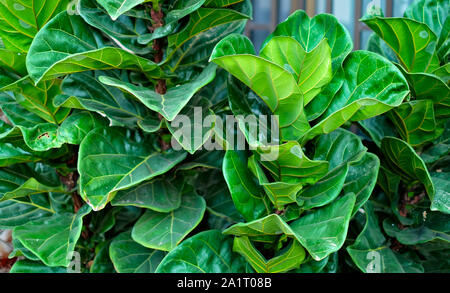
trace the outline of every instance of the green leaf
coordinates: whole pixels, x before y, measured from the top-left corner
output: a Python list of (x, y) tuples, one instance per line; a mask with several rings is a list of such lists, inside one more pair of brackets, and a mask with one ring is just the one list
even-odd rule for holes
[(90, 25), (102, 31), (107, 35), (119, 46), (137, 54), (146, 54), (150, 53), (151, 49), (149, 46), (143, 46), (138, 43), (138, 38), (148, 32), (146, 20), (139, 18), (135, 18), (124, 15), (115, 20), (113, 20), (101, 6), (94, 0), (80, 0), (78, 9), (81, 17)]
[(379, 147), (381, 146), (381, 141), (384, 137), (388, 136), (395, 137), (397, 136), (397, 131), (396, 133), (395, 127), (390, 120), (387, 115), (382, 115), (380, 116), (376, 116), (365, 120), (359, 121), (359, 125), (366, 131), (375, 144)]
[(41, 161), (41, 158), (35, 156), (29, 151), (25, 150), (20, 147), (17, 147), (9, 143), (0, 143), (0, 167), (5, 167), (20, 163), (35, 162)]
[(69, 0), (54, 0), (50, 1), (46, 0), (30, 0), (26, 1), (13, 0), (9, 1), (2, 1), (0, 4), (0, 38), (7, 49), (16, 52), (27, 52), (37, 32), (54, 16), (68, 7)]
[(267, 207), (263, 197), (264, 195), (262, 189), (257, 184), (247, 168), (247, 159), (242, 152), (228, 150), (225, 155), (223, 165), (223, 176), (224, 176), (231, 194), (235, 207), (248, 222), (259, 218), (262, 216), (267, 215)]
[(364, 208), (366, 219), (366, 223), (363, 230), (356, 240), (354, 244), (347, 247), (347, 251), (351, 257), (353, 261), (361, 271), (366, 273), (370, 272), (375, 273), (423, 273), (423, 267), (406, 256), (396, 253), (390, 249), (388, 244), (380, 229), (377, 218), (374, 212), (372, 202), (367, 202)]
[(436, 44), (438, 40), (436, 34), (425, 24), (411, 19), (401, 18), (394, 18), (374, 17), (370, 16), (362, 19), (361, 21), (368, 25), (375, 33), (383, 39), (396, 54), (403, 67), (409, 72), (431, 72), (440, 67), (438, 58), (435, 52)]
[[(320, 136), (317, 141), (315, 148), (314, 160), (325, 161), (329, 163), (329, 170), (333, 170), (338, 167), (342, 166), (343, 164), (357, 162), (364, 156), (368, 149), (363, 144), (360, 138), (352, 132), (342, 129), (338, 129), (329, 134)], [(340, 150), (345, 150), (345, 152), (338, 151)]]
[(332, 79), (331, 58), (331, 51), (330, 47), (325, 39), (316, 46), (311, 52), (307, 52), (296, 40), (290, 37), (285, 37), (277, 36), (270, 39), (260, 53), (261, 57), (271, 61), (284, 68), (293, 74), (298, 85), (304, 96), (304, 104), (305, 106), (317, 96), (322, 90)]
[(30, 196), (34, 194), (38, 194), (51, 192), (64, 193), (65, 191), (60, 182), (58, 176), (54, 170), (41, 164), (32, 165), (17, 165), (0, 169), (0, 201), (8, 200), (23, 197)]
[(147, 181), (135, 187), (119, 191), (110, 204), (114, 206), (128, 206), (130, 205), (153, 210), (154, 211), (162, 213), (167, 213), (175, 210), (179, 208), (181, 204), (182, 190), (184, 183), (177, 178), (175, 180), (169, 177), (165, 178), (156, 178), (150, 181)]
[(26, 64), (25, 65), (26, 59), (26, 54), (16, 52), (5, 49), (0, 49), (0, 68), (2, 68), (8, 71), (9, 72), (13, 72), (19, 76), (23, 76), (27, 75)]
[(165, 118), (170, 121), (174, 120), (175, 118), (194, 95), (198, 91), (213, 80), (215, 76), (216, 66), (211, 65), (206, 68), (203, 71), (196, 79), (188, 83), (168, 89), (165, 94), (160, 94), (152, 90), (145, 87), (135, 85), (105, 76), (102, 76), (98, 79), (104, 84), (116, 87), (133, 95), (146, 106), (152, 110), (158, 112)]
[(31, 221), (51, 216), (53, 214), (50, 212), (39, 208), (39, 207), (28, 204), (23, 203), (11, 200), (0, 202), (0, 227), (3, 229), (11, 229), (17, 226), (21, 226)]
[(210, 60), (225, 69), (253, 90), (263, 101), (274, 114), (279, 116), (279, 124), (282, 136), (285, 141), (292, 140), (297, 140), (309, 127), (303, 109), (303, 95), (291, 73), (282, 67), (270, 61), (260, 57), (254, 56), (255, 51), (251, 42), (248, 38), (236, 34), (227, 37), (217, 44), (211, 56)]
[(279, 24), (275, 30), (266, 40), (262, 47), (274, 37), (279, 36), (287, 36), (292, 37), (299, 42), (308, 53), (312, 51), (326, 38), (331, 49), (332, 67), (334, 73), (339, 69), (347, 55), (352, 51), (353, 47), (352, 39), (348, 31), (334, 16), (327, 14), (320, 14), (310, 19), (304, 10), (298, 10), (292, 14), (283, 22)]
[(61, 92), (61, 81), (56, 79), (44, 82), (34, 85), (32, 81), (29, 77), (25, 77), (9, 85), (0, 89), (0, 91), (9, 91), (14, 93), (15, 100), (24, 108), (50, 123), (59, 124), (66, 118), (70, 111), (69, 109), (60, 108), (53, 105), (54, 98)]
[(136, 6), (141, 4), (145, 2), (150, 2), (147, 0), (97, 0), (98, 3), (103, 6), (114, 21), (120, 16), (126, 12), (131, 10), (132, 9)]
[(86, 204), (75, 214), (64, 213), (62, 214), (56, 214), (49, 218), (45, 218), (30, 222), (25, 225), (17, 227), (13, 230), (13, 237), (18, 240), (28, 249), (40, 258), (41, 261), (48, 266), (61, 266), (66, 267), (70, 264), (71, 254), (74, 250), (76, 242), (80, 236), (82, 227), (82, 218), (90, 212), (91, 208)]
[(335, 201), (329, 205), (321, 208), (310, 213), (293, 222), (289, 225), (299, 241), (315, 260), (318, 261), (339, 250), (343, 245), (346, 238), (349, 224), (356, 198), (354, 194), (350, 193)]
[(431, 178), (435, 187), (436, 191), (431, 203), (431, 211), (438, 211), (443, 213), (450, 214), (450, 194), (449, 190), (450, 185), (449, 174), (448, 172), (443, 172), (439, 173), (431, 173)]
[(385, 158), (385, 162), (393, 172), (401, 176), (403, 180), (409, 183), (414, 183), (419, 182), (423, 184), (430, 199), (433, 201), (435, 193), (435, 189), (429, 173), (425, 164), (421, 158), (419, 157), (411, 146), (405, 142), (399, 139), (391, 137), (387, 137), (382, 140), (381, 147), (382, 152)]
[(420, 244), (432, 241), (438, 239), (442, 240), (446, 242), (450, 242), (450, 226), (448, 225), (449, 221), (449, 216), (441, 213), (427, 213), (426, 219), (424, 220), (423, 224), (416, 227), (408, 227), (401, 229), (390, 219), (385, 219), (383, 222), (383, 228), (386, 233), (391, 237), (395, 238), (401, 243), (407, 245), (413, 245)]
[(306, 184), (314, 184), (325, 175), (326, 175), (329, 169), (329, 164), (327, 161), (319, 160), (310, 160), (304, 153), (298, 142), (289, 142), (282, 145), (269, 147), (264, 149), (258, 149), (257, 152), (261, 160), (261, 164), (268, 170), (275, 181), (280, 181), (285, 183)]
[(109, 254), (110, 242), (109, 240), (108, 242), (104, 242), (97, 245), (95, 249), (96, 254), (93, 260), (93, 262), (89, 270), (90, 273), (115, 273), (115, 270)]
[(295, 240), (293, 240), (289, 247), (288, 247), (277, 256), (267, 261), (264, 256), (258, 251), (256, 249), (251, 242), (248, 237), (235, 237), (234, 240), (233, 251), (234, 251), (242, 255), (252, 266), (256, 273), (281, 273), (289, 271), (289, 270), (298, 268), (305, 259), (305, 252), (302, 246)]
[[(409, 93), (407, 82), (397, 67), (384, 58), (374, 53), (365, 51), (357, 51), (351, 53), (345, 60), (342, 68), (344, 81), (341, 88), (334, 97), (328, 108), (321, 117), (319, 122), (304, 135), (302, 139), (302, 144), (316, 136), (323, 133), (329, 133), (336, 129), (347, 121), (358, 121), (366, 119), (382, 114), (395, 107), (399, 106)], [(334, 78), (340, 78), (339, 74)]]
[(445, 22), (448, 16), (450, 6), (448, 2), (444, 0), (419, 0), (410, 5), (405, 11), (404, 16), (408, 18), (413, 19), (426, 24), (432, 29), (435, 34), (439, 36), (441, 32)]
[(96, 114), (86, 111), (75, 113), (66, 118), (63, 122), (58, 129), (57, 134), (60, 140), (66, 143), (77, 145), (79, 145), (89, 132), (94, 129), (107, 126), (107, 120)]
[(245, 272), (245, 267), (246, 263), (243, 258), (232, 252), (233, 238), (223, 235), (219, 230), (211, 230), (199, 233), (192, 237), (182, 242), (178, 247), (173, 250), (165, 257), (156, 270), (157, 273), (234, 273)]
[(389, 116), (395, 125), (402, 138), (412, 146), (417, 146), (435, 139), (437, 135), (437, 127), (434, 112), (434, 103), (430, 100), (417, 100), (403, 104), (389, 112)]
[(377, 179), (380, 166), (380, 162), (379, 158), (375, 155), (371, 153), (366, 153), (361, 160), (355, 163), (351, 163), (349, 169), (343, 188), (344, 193), (354, 193), (356, 196), (356, 200), (352, 215), (353, 216), (356, 214), (360, 207), (364, 205), (371, 195), (374, 189), (377, 182)]
[[(168, 37), (168, 49), (166, 61), (178, 55), (177, 53), (182, 47), (186, 43), (200, 34), (215, 27), (232, 22), (240, 20), (245, 20), (251, 17), (236, 10), (229, 9), (209, 8), (201, 8), (191, 13), (189, 21), (185, 28), (178, 33)], [(181, 58), (172, 66), (171, 70), (174, 71), (183, 59)]]
[(245, 223), (238, 223), (230, 227), (223, 232), (226, 235), (232, 235), (242, 237), (242, 236), (249, 237), (275, 236), (280, 235), (292, 236), (298, 239), (294, 232), (289, 226), (279, 215), (275, 214), (271, 214), (263, 218), (258, 219), (251, 222)]
[(335, 168), (326, 175), (316, 183), (308, 187), (300, 192), (297, 197), (297, 203), (301, 208), (306, 210), (326, 205), (332, 202), (340, 193), (344, 185), (347, 176), (348, 170), (348, 164), (345, 164), (340, 167)]
[(161, 127), (161, 123), (156, 114), (139, 102), (134, 100), (132, 96), (114, 87), (105, 85), (99, 82), (97, 78), (105, 75), (126, 80), (129, 79), (118, 72), (109, 71), (97, 71), (91, 72), (73, 74), (65, 78), (62, 84), (62, 89), (65, 95), (62, 95), (55, 98), (55, 104), (65, 107), (74, 108), (81, 108), (99, 113), (116, 122), (134, 129), (137, 125), (146, 132), (152, 132), (156, 131)]
[(152, 33), (142, 35), (138, 37), (138, 42), (142, 44), (149, 44), (152, 40), (164, 37), (172, 33), (175, 29), (178, 21), (198, 9), (204, 4), (206, 0), (190, 0), (188, 1), (174, 1), (174, 3), (171, 3), (169, 7), (167, 12), (164, 17), (164, 25), (155, 29)]
[(399, 63), (395, 53), (377, 34), (373, 33), (372, 34), (369, 38), (367, 46), (367, 50), (378, 54), (393, 62)]
[(186, 156), (186, 152), (176, 152), (160, 153), (152, 152), (147, 146), (153, 143), (147, 138), (142, 138), (136, 133), (134, 139), (131, 132), (116, 128), (110, 128), (106, 129), (97, 129), (90, 132), (85, 138), (80, 145), (78, 170), (80, 174), (80, 194), (86, 202), (92, 206), (94, 210), (100, 210), (110, 201), (117, 191), (135, 186), (144, 180), (148, 180), (164, 173), (183, 160)]
[(122, 49), (111, 47), (105, 47), (98, 32), (93, 28), (88, 26), (80, 16), (74, 15), (70, 15), (64, 11), (59, 14), (48, 23), (36, 36), (30, 48), (27, 58), (27, 68), (30, 76), (36, 83), (42, 80), (50, 79), (68, 74), (82, 71), (114, 69), (124, 69), (143, 72), (149, 77), (161, 77), (162, 73), (157, 64), (147, 59), (135, 55)]
[(29, 260), (27, 259), (20, 259), (22, 260), (17, 260), (11, 268), (10, 273), (53, 273), (67, 273), (67, 269), (63, 267), (58, 266), (56, 267), (51, 267), (44, 264), (42, 262)]
[(168, 213), (162, 213), (151, 210), (147, 210), (145, 214), (140, 218), (134, 226), (132, 232), (132, 236), (133, 240), (146, 247), (159, 250), (168, 251), (172, 250), (199, 224), (203, 217), (206, 208), (206, 204), (204, 199), (194, 193), (189, 193), (182, 196), (181, 206), (177, 209)]
[(150, 249), (144, 247), (132, 240), (130, 231), (121, 234), (112, 240), (109, 250), (109, 253), (115, 269), (118, 273), (154, 273), (157, 267), (167, 253), (162, 251)]

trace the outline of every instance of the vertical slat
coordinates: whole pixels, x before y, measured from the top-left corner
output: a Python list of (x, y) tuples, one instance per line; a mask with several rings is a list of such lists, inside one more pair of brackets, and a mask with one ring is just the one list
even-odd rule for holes
[(332, 14), (333, 6), (333, 1), (331, 0), (327, 0), (326, 3), (326, 12), (330, 14)]
[(355, 0), (354, 23), (354, 48), (355, 50), (359, 50), (360, 49), (361, 35), (361, 27), (359, 21), (360, 17), (361, 19), (362, 9), (362, 0)]
[(292, 13), (297, 10), (302, 9), (304, 9), (304, 1), (302, 0), (291, 0), (291, 13)]
[(391, 0), (387, 0), (386, 3), (386, 17), (392, 17), (393, 15), (393, 1)]
[(271, 13), (271, 27), (270, 31), (273, 31), (278, 23), (279, 8), (278, 1), (276, 0), (271, 0), (271, 8), (272, 6)]
[(306, 11), (309, 16), (312, 17), (314, 16), (316, 12), (315, 7), (315, 0), (306, 0)]

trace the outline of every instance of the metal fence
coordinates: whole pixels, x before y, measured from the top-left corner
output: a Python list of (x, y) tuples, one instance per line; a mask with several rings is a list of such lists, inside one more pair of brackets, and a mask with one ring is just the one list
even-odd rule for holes
[[(347, 28), (353, 37), (355, 50), (364, 49), (371, 32), (366, 25), (358, 21), (365, 13), (367, 7), (372, 0), (252, 0), (254, 12), (253, 16), (253, 20), (249, 22), (246, 28), (246, 33), (252, 40), (255, 44), (256, 49), (259, 50), (260, 46), (269, 33), (273, 31), (277, 24), (287, 18), (293, 12), (299, 9), (303, 9), (311, 16), (321, 13), (329, 13), (335, 15)], [(380, 0), (385, 16), (402, 16), (404, 11), (413, 0)]]

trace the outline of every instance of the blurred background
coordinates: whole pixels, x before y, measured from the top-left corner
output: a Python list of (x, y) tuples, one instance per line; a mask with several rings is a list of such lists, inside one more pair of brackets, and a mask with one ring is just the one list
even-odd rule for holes
[[(303, 9), (311, 16), (322, 13), (330, 13), (337, 17), (340, 22), (344, 24), (352, 36), (354, 41), (354, 50), (365, 49), (368, 39), (372, 32), (362, 23), (358, 21), (366, 12), (368, 6), (373, 0), (252, 0), (253, 6), (253, 20), (249, 22), (246, 28), (246, 34), (254, 42), (256, 50), (258, 51), (262, 43), (269, 34), (273, 31), (277, 24), (285, 20), (294, 10)], [(378, 0), (373, 1), (381, 5), (385, 16), (389, 17), (393, 16), (398, 17), (402, 16), (405, 10), (414, 0)]]

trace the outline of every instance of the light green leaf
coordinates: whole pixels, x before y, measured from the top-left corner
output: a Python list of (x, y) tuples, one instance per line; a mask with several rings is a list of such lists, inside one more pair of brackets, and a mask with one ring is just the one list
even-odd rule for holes
[(126, 12), (130, 10), (136, 6), (141, 4), (145, 2), (150, 2), (147, 0), (97, 0), (98, 3), (104, 7), (113, 20), (116, 20), (120, 16)]
[(448, 16), (450, 6), (448, 2), (444, 0), (418, 0), (420, 1), (415, 1), (405, 10), (404, 16), (408, 18), (413, 19), (426, 24), (432, 29), (437, 36), (439, 36), (441, 32), (445, 22)]
[(199, 224), (203, 217), (206, 208), (206, 204), (204, 199), (194, 193), (183, 194), (181, 205), (179, 208), (168, 213), (162, 213), (151, 210), (147, 210), (144, 215), (140, 218), (134, 226), (132, 232), (132, 236), (133, 240), (146, 247), (159, 250), (170, 251), (174, 249), (183, 239), (190, 232)]
[(39, 207), (11, 200), (0, 202), (0, 227), (3, 229), (11, 229), (17, 226), (21, 226), (31, 221), (51, 216), (53, 214), (50, 212), (39, 208)]
[(165, 173), (178, 163), (182, 161), (186, 156), (186, 152), (177, 152), (159, 153), (153, 152), (147, 147), (153, 143), (147, 138), (143, 138), (136, 134), (117, 128), (110, 128), (106, 129), (99, 129), (91, 131), (85, 138), (80, 145), (78, 169), (80, 176), (80, 196), (96, 210), (100, 210), (110, 201), (117, 191), (135, 186), (141, 182)]
[(303, 95), (291, 73), (282, 67), (270, 61), (260, 57), (254, 56), (255, 51), (250, 40), (244, 36), (235, 34), (227, 37), (217, 44), (210, 59), (225, 69), (253, 90), (264, 102), (274, 115), (279, 115), (279, 124), (282, 136), (285, 141), (292, 140), (297, 140), (309, 127), (303, 108)]
[(431, 211), (438, 211), (443, 213), (450, 214), (450, 194), (449, 190), (450, 186), (449, 173), (447, 172), (443, 172), (439, 173), (431, 173), (431, 178), (435, 187), (436, 191), (431, 203)]
[(276, 36), (271, 39), (260, 52), (260, 56), (265, 59), (269, 60), (284, 68), (292, 74), (293, 74), (298, 85), (304, 96), (304, 104), (305, 106), (317, 96), (322, 90), (332, 79), (331, 56), (331, 51), (330, 47), (325, 39), (321, 42), (310, 52), (306, 52), (300, 44), (294, 39), (290, 37), (286, 37)]
[(17, 260), (11, 268), (10, 273), (42, 273), (40, 274), (47, 273), (67, 273), (67, 269), (63, 267), (58, 266), (56, 267), (50, 267), (38, 261), (34, 261), (26, 259), (20, 259), (22, 260)]
[(0, 2), (0, 38), (7, 49), (16, 52), (27, 52), (37, 32), (54, 16), (68, 7), (69, 0), (5, 0)]
[(284, 22), (280, 23), (272, 34), (264, 41), (266, 45), (273, 37), (280, 36), (290, 36), (297, 40), (307, 52), (311, 52), (326, 38), (331, 49), (332, 67), (334, 73), (339, 69), (347, 55), (352, 51), (353, 47), (352, 39), (347, 29), (333, 16), (329, 14), (320, 14), (310, 19), (306, 12), (302, 10), (298, 10), (289, 16)]
[(305, 259), (305, 252), (302, 246), (295, 240), (293, 240), (289, 247), (282, 251), (276, 256), (269, 260), (266, 260), (264, 256), (256, 249), (248, 238), (249, 237), (235, 237), (234, 240), (233, 251), (234, 251), (242, 255), (252, 266), (256, 273), (281, 273), (289, 271), (289, 270), (298, 268)]

